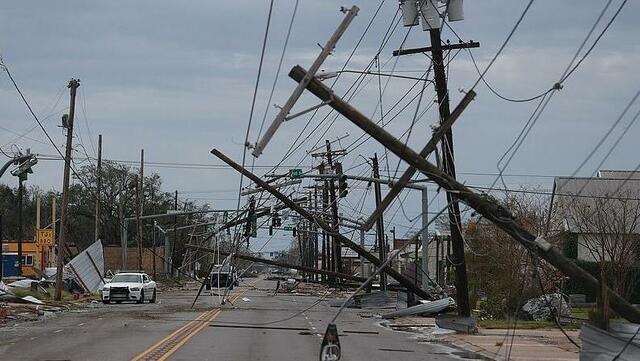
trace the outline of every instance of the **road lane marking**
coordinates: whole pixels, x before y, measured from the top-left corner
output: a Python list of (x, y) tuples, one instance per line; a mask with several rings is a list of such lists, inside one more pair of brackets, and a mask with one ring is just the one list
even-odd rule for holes
[[(156, 343), (132, 359), (132, 361), (161, 361), (165, 360), (180, 348), (190, 339), (198, 333), (219, 315), (223, 311), (219, 307), (202, 313), (195, 319), (189, 322)], [(248, 286), (246, 289), (239, 290), (230, 302), (234, 302), (250, 289)]]
[(61, 329), (54, 331), (54, 333), (58, 333), (64, 331)]

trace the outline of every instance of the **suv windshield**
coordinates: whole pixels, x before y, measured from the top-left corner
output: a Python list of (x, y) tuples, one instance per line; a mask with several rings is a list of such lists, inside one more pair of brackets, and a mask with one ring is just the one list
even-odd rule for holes
[(111, 283), (124, 282), (122, 283), (131, 282), (135, 282), (140, 283), (142, 279), (142, 275), (124, 274), (120, 274), (116, 275), (112, 278)]

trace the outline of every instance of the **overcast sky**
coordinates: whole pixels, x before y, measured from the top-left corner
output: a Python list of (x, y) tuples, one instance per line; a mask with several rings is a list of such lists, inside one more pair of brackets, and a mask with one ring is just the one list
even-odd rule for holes
[[(94, 156), (98, 133), (104, 135), (104, 158), (135, 161), (143, 147), (148, 162), (222, 164), (208, 152), (215, 147), (240, 162), (270, 1), (154, 1), (4, 1), (0, 3), (0, 52), (16, 80), (58, 147), (63, 150), (64, 136), (59, 117), (68, 110), (68, 79), (80, 78), (74, 144), (83, 145), (88, 155)], [(552, 99), (504, 173), (511, 174), (570, 175), (594, 147), (640, 87), (640, 43), (638, 39), (640, 4), (631, 0), (589, 56)], [(558, 80), (607, 1), (552, 1), (536, 0), (517, 32), (485, 78), (499, 93), (512, 98), (528, 98), (547, 90)], [(286, 76), (290, 68), (298, 63), (307, 69), (344, 15), (337, 10), (346, 2), (301, 0), (280, 74), (276, 70), (296, 0), (276, 0), (249, 142), (255, 143), (266, 110), (265, 129), (278, 111), (272, 104), (283, 104), (296, 84)], [(478, 96), (454, 127), (455, 156), (460, 179), (472, 185), (489, 185), (495, 177), (468, 173), (496, 173), (496, 162), (517, 136), (538, 102), (512, 103), (499, 99), (482, 84), (477, 87)], [(334, 148), (347, 147), (363, 133), (339, 116), (324, 135), (328, 122), (320, 123), (330, 110), (323, 108), (312, 118), (308, 115), (284, 123), (255, 165), (255, 171), (262, 175), (280, 160), (311, 118), (300, 149), (284, 161), (279, 173), (299, 164), (306, 169), (317, 163), (305, 153), (315, 145), (347, 135)], [(489, 63), (524, 8), (527, 1), (466, 0), (464, 21), (450, 24), (462, 39), (480, 41), (481, 47), (472, 51), (482, 70)], [(429, 59), (422, 54), (392, 58), (392, 50), (399, 48), (409, 29), (392, 25), (398, 1), (386, 0), (346, 68), (362, 71), (377, 53), (388, 27), (395, 30), (378, 58), (383, 71), (418, 77), (429, 67)], [(181, 197), (212, 203), (216, 207), (235, 207), (239, 177), (234, 171), (149, 164), (145, 169), (162, 175), (165, 191), (179, 190)], [(7, 152), (16, 147), (47, 155), (57, 154), (30, 115), (4, 72), (0, 77), (0, 147)], [(386, 122), (407, 104), (406, 108), (387, 127), (398, 137), (409, 127), (417, 102), (406, 103), (418, 94), (421, 87), (406, 79), (381, 80), (384, 92), (382, 107)], [(322, 69), (340, 70), (375, 13), (379, 1), (354, 1), (362, 9)], [(467, 52), (450, 53), (449, 80), (452, 108), (479, 77)], [(371, 140), (350, 151), (342, 163), (354, 174), (370, 175), (370, 169), (363, 159), (379, 153), (383, 177), (396, 174), (397, 157), (384, 158), (384, 148)], [(602, 167), (610, 169), (634, 169), (639, 162), (637, 141), (640, 127), (633, 124)], [(378, 77), (368, 77), (351, 103), (378, 122), (380, 118)], [(61, 189), (63, 162), (42, 160), (28, 181), (45, 189)], [(419, 196), (408, 197), (403, 211), (394, 206), (387, 215), (388, 227), (398, 226), (400, 236), (419, 214)], [(580, 174), (590, 175), (640, 107), (636, 103)], [(418, 151), (429, 139), (430, 125), (439, 121), (434, 106), (415, 125), (408, 143)], [(364, 184), (353, 183), (354, 189), (343, 203), (345, 212), (357, 217)], [(513, 187), (535, 184), (549, 190), (553, 178), (509, 176), (505, 180)], [(428, 35), (417, 26), (408, 33), (404, 48), (428, 46)], [(336, 83), (336, 94), (343, 95), (357, 76), (345, 73)], [(264, 249), (279, 249), (291, 239), (283, 234)], [(307, 93), (296, 107), (296, 111), (319, 102)], [(425, 109), (434, 97), (433, 87), (426, 86), (421, 109)], [(597, 35), (621, 1), (615, 0), (596, 30)], [(271, 104), (266, 104), (275, 76), (279, 78)], [(370, 191), (362, 212), (370, 213), (373, 200)], [(459, 41), (449, 28), (443, 28), (443, 38)], [(86, 157), (84, 149), (77, 146), (75, 157)], [(16, 180), (7, 175), (1, 181), (14, 185)], [(408, 98), (392, 107), (413, 86)], [(319, 125), (319, 130), (309, 136), (309, 131)]]

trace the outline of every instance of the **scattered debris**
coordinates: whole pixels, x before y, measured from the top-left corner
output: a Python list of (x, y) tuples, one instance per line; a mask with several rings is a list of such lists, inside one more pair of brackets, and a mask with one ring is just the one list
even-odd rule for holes
[(40, 300), (32, 296), (24, 296), (26, 297), (22, 297), (21, 299), (28, 302), (36, 304), (42, 305), (45, 303)]
[(570, 307), (562, 295), (558, 293), (549, 294), (528, 300), (521, 309), (530, 315), (532, 319), (538, 321), (551, 320), (553, 315), (556, 315), (560, 317), (571, 317), (571, 309)]
[(12, 282), (6, 285), (7, 287), (15, 289), (16, 288), (30, 288), (32, 283), (37, 281), (31, 280), (33, 279), (23, 279)]
[(244, 297), (241, 299), (245, 302), (249, 302), (252, 300), (248, 299), (250, 298)]
[[(374, 292), (370, 293), (364, 293), (356, 295), (349, 300), (346, 305), (347, 308), (364, 308), (362, 309), (372, 308), (383, 309), (396, 308), (396, 300), (390, 296), (385, 292)], [(329, 301), (330, 307), (341, 307), (345, 300), (338, 298)]]
[(94, 292), (102, 288), (104, 284), (104, 259), (103, 248), (100, 240), (98, 240), (82, 252), (73, 258), (69, 263), (65, 265), (65, 280), (70, 278), (78, 282), (86, 292)]
[(427, 302), (423, 304), (418, 305), (386, 314), (381, 316), (386, 319), (418, 314), (435, 314), (440, 312), (455, 305), (455, 301), (449, 297), (443, 299)]

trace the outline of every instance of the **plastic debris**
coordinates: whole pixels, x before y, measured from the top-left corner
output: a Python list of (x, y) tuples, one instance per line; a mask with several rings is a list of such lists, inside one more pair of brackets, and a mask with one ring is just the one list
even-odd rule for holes
[(42, 305), (45, 303), (36, 298), (32, 296), (26, 296), (21, 298), (23, 300), (32, 303)]

